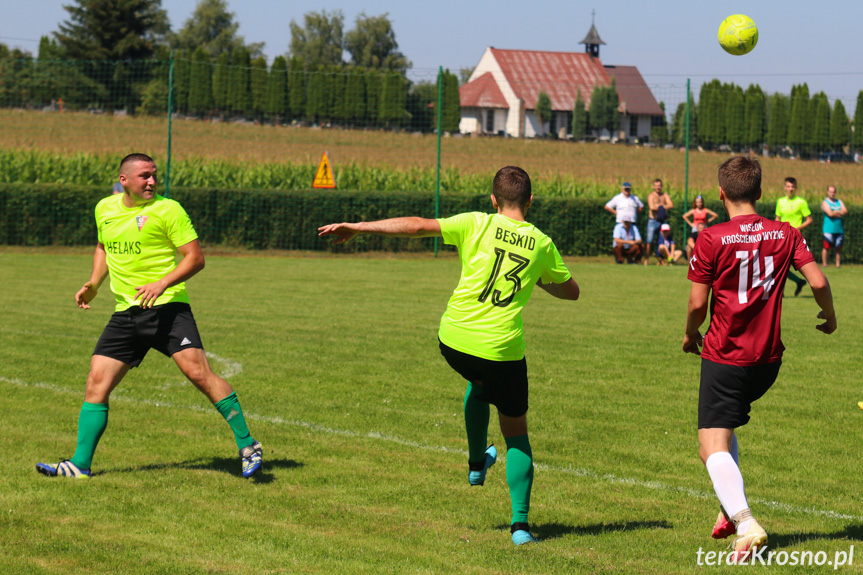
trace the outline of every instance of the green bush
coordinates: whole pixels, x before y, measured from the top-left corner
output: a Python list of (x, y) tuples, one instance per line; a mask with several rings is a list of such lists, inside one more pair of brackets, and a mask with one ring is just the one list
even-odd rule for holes
[[(304, 250), (341, 252), (398, 251), (424, 252), (432, 250), (433, 240), (361, 236), (346, 245), (332, 246), (330, 239), (317, 237), (317, 227), (331, 222), (373, 220), (403, 216), (434, 217), (434, 195), (429, 192), (349, 192), (336, 190), (262, 191), (181, 188), (173, 191), (172, 197), (180, 202), (190, 215), (203, 244), (261, 250)], [(93, 210), (97, 202), (106, 195), (104, 188), (59, 184), (0, 184), (0, 245), (47, 246), (95, 245), (97, 240)], [(613, 219), (603, 208), (605, 200), (589, 198), (535, 198), (527, 219), (552, 238), (563, 255), (593, 256), (610, 254)], [(492, 212), (488, 195), (447, 194), (441, 196), (440, 216), (445, 217), (468, 211)], [(854, 240), (863, 236), (863, 208), (852, 206), (845, 220), (847, 240), (843, 258), (848, 263), (863, 263), (863, 246)], [(816, 258), (820, 260), (822, 215), (818, 204), (812, 208), (814, 221), (804, 234)], [(682, 245), (689, 231), (680, 217), (672, 221), (675, 239)], [(759, 204), (759, 213), (772, 217), (774, 204)], [(708, 202), (708, 207), (721, 214), (725, 213), (718, 202)], [(640, 229), (644, 237), (646, 230), (642, 213)]]

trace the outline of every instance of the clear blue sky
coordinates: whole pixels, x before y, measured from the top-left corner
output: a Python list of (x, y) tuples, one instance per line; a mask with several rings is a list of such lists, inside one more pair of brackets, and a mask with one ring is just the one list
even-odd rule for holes
[[(595, 24), (606, 45), (601, 47), (600, 57), (604, 64), (636, 65), (658, 98), (672, 105), (681, 97), (688, 76), (697, 97), (699, 84), (714, 78), (744, 86), (757, 82), (767, 92), (789, 93), (792, 84), (808, 82), (811, 94), (823, 90), (832, 101), (839, 97), (853, 116), (858, 91), (863, 90), (863, 45), (859, 42), (863, 11), (862, 0), (835, 0), (823, 3), (798, 0), (769, 0), (733, 2), (605, 0), (601, 2), (485, 0), (421, 2), (408, 0), (344, 0), (327, 2), (303, 0), (227, 0), (246, 42), (266, 42), (264, 51), (268, 58), (288, 52), (291, 19), (301, 24), (306, 11), (342, 10), (349, 30), (358, 14), (375, 15), (389, 13), (400, 49), (413, 62), (412, 79), (433, 78), (439, 65), (456, 72), (462, 68), (475, 66), (486, 47), (560, 51), (584, 51), (578, 43), (591, 27), (591, 9), (596, 9)], [(68, 15), (61, 6), (72, 1), (32, 0), (0, 0), (0, 43), (37, 52), (39, 36), (51, 34)], [(759, 27), (760, 41), (753, 52), (740, 58), (723, 53), (715, 38), (721, 19), (736, 12), (751, 16)], [(191, 15), (198, 0), (162, 0), (173, 29), (179, 29)]]

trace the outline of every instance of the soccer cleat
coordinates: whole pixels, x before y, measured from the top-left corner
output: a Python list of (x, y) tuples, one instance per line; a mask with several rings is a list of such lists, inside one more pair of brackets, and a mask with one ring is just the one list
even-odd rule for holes
[(859, 401), (861, 402), (858, 402), (858, 407), (861, 409), (863, 409), (863, 401)]
[(511, 536), (512, 540), (515, 545), (521, 545), (529, 543), (535, 543), (539, 541), (531, 534), (529, 530), (529, 525), (526, 523), (515, 523), (511, 525)]
[(794, 295), (795, 297), (799, 295), (806, 284), (804, 281), (801, 281), (796, 284), (795, 292), (794, 290)]
[(486, 473), (491, 466), (495, 464), (497, 457), (497, 451), (494, 445), (490, 445), (485, 452), (486, 457), (483, 466), (481, 470), (469, 470), (469, 482), (471, 486), (481, 486), (484, 484)]
[(77, 467), (70, 460), (62, 460), (55, 466), (43, 463), (37, 463), (36, 468), (38, 472), (49, 477), (55, 477), (59, 476), (63, 477), (86, 478), (91, 478), (91, 473), (90, 469), (82, 470)]
[(242, 465), (242, 474), (244, 478), (248, 478), (255, 474), (262, 466), (262, 447), (260, 443), (256, 441), (252, 445), (242, 448), (239, 453)]
[(733, 541), (729, 546), (733, 551), (733, 557), (732, 562), (736, 564), (745, 562), (753, 551), (762, 546), (767, 542), (768, 537), (766, 532), (757, 522), (753, 517), (746, 533)]
[(737, 532), (732, 521), (725, 516), (724, 512), (720, 511), (719, 515), (713, 528), (711, 536), (715, 539), (725, 539)]

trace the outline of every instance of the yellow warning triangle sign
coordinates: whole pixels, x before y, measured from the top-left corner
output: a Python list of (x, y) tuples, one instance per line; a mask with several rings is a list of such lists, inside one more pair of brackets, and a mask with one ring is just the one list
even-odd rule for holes
[(336, 186), (334, 176), (330, 164), (327, 153), (324, 152), (313, 182), (313, 188), (327, 188), (334, 189)]

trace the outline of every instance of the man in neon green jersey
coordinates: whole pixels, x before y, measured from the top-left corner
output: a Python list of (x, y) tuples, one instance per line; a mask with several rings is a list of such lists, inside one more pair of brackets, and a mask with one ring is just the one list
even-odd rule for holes
[[(145, 154), (132, 154), (121, 160), (119, 180), (125, 192), (107, 197), (98, 203), (95, 211), (98, 235), (91, 277), (75, 295), (77, 306), (86, 310), (109, 272), (116, 302), (115, 311), (96, 345), (85, 389), (85, 399), (79, 417), (77, 448), (72, 458), (54, 465), (39, 463), (36, 471), (51, 477), (90, 477), (91, 462), (97, 445), (107, 425), (110, 394), (130, 369), (139, 365), (151, 347), (174, 360), (184, 375), (209, 398), (230, 425), (240, 452), (243, 476), (248, 478), (261, 468), (262, 448), (250, 435), (237, 397), (231, 386), (210, 369), (190, 307), (184, 283), (204, 267), (204, 257), (189, 217), (178, 202), (157, 195), (156, 164)], [(175, 259), (177, 250), (184, 256), (178, 265)]]
[(439, 341), (441, 353), (452, 368), (469, 382), (463, 403), (469, 450), (469, 484), (483, 485), (488, 468), (496, 462), (497, 452), (494, 446), (486, 447), (490, 404), (497, 406), (501, 431), (507, 445), (506, 476), (512, 503), (511, 536), (516, 545), (536, 541), (529, 529), (528, 515), (533, 476), (532, 453), (527, 431), (528, 387), (521, 313), (536, 284), (559, 299), (577, 300), (579, 289), (550, 238), (524, 219), (532, 199), (530, 178), (524, 170), (511, 166), (500, 169), (494, 179), (491, 200), (497, 214), (465, 213), (443, 219), (397, 218), (371, 222), (331, 224), (319, 228), (319, 236), (336, 235), (335, 243), (343, 243), (360, 234), (408, 237), (443, 237), (445, 243), (457, 246), (462, 265), (461, 277), (440, 322)]
[[(796, 195), (797, 183), (796, 178), (790, 177), (785, 178), (784, 188), (786, 193), (786, 197), (778, 199), (776, 205), (776, 220), (790, 224), (791, 226), (800, 230), (804, 229), (812, 223), (811, 211), (808, 206), (807, 202), (802, 198)], [(796, 284), (794, 295), (799, 295), (806, 283), (804, 279), (789, 271), (787, 277)]]

